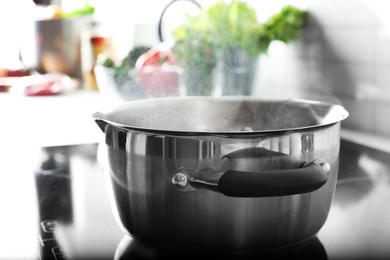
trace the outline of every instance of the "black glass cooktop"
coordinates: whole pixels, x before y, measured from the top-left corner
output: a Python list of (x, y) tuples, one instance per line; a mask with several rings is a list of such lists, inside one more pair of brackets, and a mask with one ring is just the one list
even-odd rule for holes
[(264, 255), (201, 255), (178, 252), (166, 252), (160, 251), (133, 239), (120, 230), (113, 216), (106, 191), (104, 174), (101, 166), (98, 162), (98, 144), (88, 144), (41, 148), (27, 154), (21, 150), (10, 160), (0, 165), (1, 173), (0, 195), (1, 199), (0, 244), (0, 259), (160, 259), (164, 258), (201, 259), (220, 257), (229, 259), (390, 259), (390, 154), (342, 140), (341, 144), (339, 177), (334, 200), (327, 222), (316, 237), (300, 248), (287, 254), (283, 252)]

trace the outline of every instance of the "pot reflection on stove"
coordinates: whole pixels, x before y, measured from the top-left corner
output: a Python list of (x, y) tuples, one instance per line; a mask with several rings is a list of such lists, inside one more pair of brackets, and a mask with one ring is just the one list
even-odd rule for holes
[(240, 253), (235, 254), (233, 253), (207, 253), (195, 252), (197, 253), (182, 251), (168, 251), (157, 249), (138, 240), (134, 239), (127, 235), (125, 235), (118, 246), (113, 260), (140, 259), (183, 259), (190, 260), (201, 259), (205, 260), (210, 259), (214, 259), (221, 257), (226, 260), (234, 260), (238, 259), (242, 260), (249, 259), (272, 259), (276, 260), (283, 259), (305, 259), (328, 260), (328, 256), (324, 247), (319, 239), (315, 237), (296, 247), (270, 251), (266, 252)]
[(68, 247), (61, 245), (56, 235), (56, 230), (59, 224), (71, 224), (73, 221), (73, 216), (71, 190), (70, 166), (69, 157), (66, 153), (57, 151), (52, 151), (48, 148), (42, 150), (41, 158), (35, 173), (35, 180), (37, 189), (40, 226), (39, 243), (38, 250), (40, 259), (72, 259), (72, 253)]
[[(371, 173), (376, 171), (371, 165), (368, 167), (364, 167), (361, 162), (363, 157), (364, 158), (368, 156), (359, 152), (356, 148), (356, 144), (348, 143), (350, 142), (343, 141), (342, 143), (343, 149), (341, 154), (340, 152), (340, 162), (338, 178), (337, 183), (337, 191), (339, 195), (337, 199), (335, 199), (333, 203), (336, 205), (338, 204), (343, 207), (347, 206), (351, 204), (355, 204), (367, 196), (373, 191), (374, 187), (373, 173)], [(344, 163), (346, 162), (358, 162), (356, 163)], [(375, 163), (380, 163), (380, 161), (375, 161)]]
[(57, 152), (53, 153), (49, 153), (44, 151), (42, 156), (42, 160), (35, 174), (38, 197), (40, 219), (43, 220), (53, 219), (58, 220), (64, 223), (71, 223), (73, 219), (72, 208), (72, 197), (68, 195), (71, 194), (71, 189), (70, 166), (69, 159), (66, 154)]

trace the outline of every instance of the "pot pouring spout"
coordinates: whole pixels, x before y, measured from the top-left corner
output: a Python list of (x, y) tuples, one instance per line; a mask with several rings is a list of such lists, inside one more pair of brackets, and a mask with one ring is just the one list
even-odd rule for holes
[(109, 123), (102, 118), (104, 118), (104, 114), (101, 112), (97, 112), (92, 115), (92, 116), (95, 121), (95, 122), (104, 134), (105, 132), (106, 127)]

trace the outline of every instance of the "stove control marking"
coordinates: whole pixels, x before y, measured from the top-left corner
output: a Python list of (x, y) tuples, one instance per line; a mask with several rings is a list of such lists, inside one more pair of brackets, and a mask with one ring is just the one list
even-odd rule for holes
[(44, 232), (49, 233), (53, 233), (54, 230), (57, 224), (58, 223), (54, 220), (43, 220), (45, 221), (41, 221), (41, 226)]
[(51, 249), (54, 256), (56, 260), (59, 260), (72, 259), (72, 255), (69, 248), (67, 247), (54, 247)]

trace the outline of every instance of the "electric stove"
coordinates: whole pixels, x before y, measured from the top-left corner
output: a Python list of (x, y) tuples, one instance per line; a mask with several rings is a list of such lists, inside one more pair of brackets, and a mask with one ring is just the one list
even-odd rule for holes
[(282, 251), (269, 253), (207, 255), (198, 253), (161, 251), (133, 239), (122, 231), (114, 219), (106, 189), (105, 179), (102, 167), (99, 162), (98, 143), (47, 147), (43, 147), (27, 151), (20, 150), (6, 158), (2, 158), (0, 184), (0, 205), (1, 209), (0, 234), (0, 259), (160, 259), (164, 258), (205, 259), (220, 257), (229, 259), (390, 259), (390, 153), (341, 139), (340, 162), (338, 182), (334, 199), (328, 219), (318, 235), (294, 251), (286, 253)]

